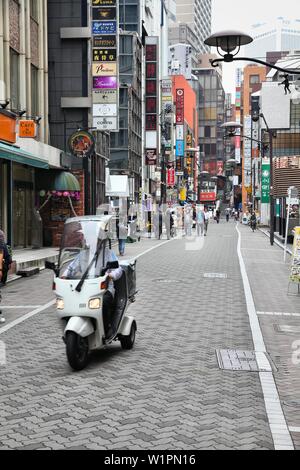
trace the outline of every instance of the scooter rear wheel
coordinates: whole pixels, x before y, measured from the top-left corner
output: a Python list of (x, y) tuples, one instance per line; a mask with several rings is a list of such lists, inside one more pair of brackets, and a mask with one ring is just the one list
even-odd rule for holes
[(128, 336), (124, 336), (120, 338), (121, 345), (124, 350), (132, 350), (135, 342), (137, 327), (135, 322), (133, 322), (131, 329), (130, 335)]
[(78, 335), (74, 332), (68, 332), (66, 339), (66, 349), (68, 361), (70, 365), (74, 370), (79, 371), (83, 370), (87, 366), (89, 350), (88, 343), (88, 338), (83, 338)]

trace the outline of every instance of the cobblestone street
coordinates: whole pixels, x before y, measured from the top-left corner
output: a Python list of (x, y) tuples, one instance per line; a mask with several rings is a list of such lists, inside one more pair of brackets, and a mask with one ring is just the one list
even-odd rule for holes
[[(238, 235), (235, 223), (219, 224), (211, 224), (202, 250), (192, 249), (192, 242), (185, 240), (160, 241), (146, 240), (127, 247), (127, 257), (133, 257), (156, 247), (139, 258), (137, 275), (139, 295), (131, 310), (137, 321), (138, 331), (136, 346), (132, 351), (123, 351), (118, 343), (92, 356), (89, 365), (83, 372), (73, 373), (68, 366), (61, 332), (53, 305), (20, 323), (11, 323), (53, 300), (51, 272), (44, 272), (34, 278), (14, 282), (3, 290), (4, 312), (7, 322), (0, 330), (0, 340), (6, 344), (7, 364), (0, 366), (0, 449), (108, 449), (153, 450), (157, 449), (180, 450), (213, 449), (273, 449), (277, 429), (266, 409), (266, 398), (261, 384), (262, 373), (220, 369), (215, 350), (231, 350), (254, 351), (254, 346), (237, 249)], [(291, 337), (274, 331), (273, 323), (299, 325), (300, 317), (276, 318), (261, 312), (300, 312), (296, 296), (287, 299), (288, 267), (283, 265), (283, 252), (278, 248), (270, 248), (268, 240), (262, 233), (252, 233), (249, 228), (240, 226), (243, 256), (268, 353), (275, 364), (274, 375), (288, 426), (300, 427), (299, 366), (291, 366)], [(292, 432), (294, 445), (300, 449), (299, 435)]]

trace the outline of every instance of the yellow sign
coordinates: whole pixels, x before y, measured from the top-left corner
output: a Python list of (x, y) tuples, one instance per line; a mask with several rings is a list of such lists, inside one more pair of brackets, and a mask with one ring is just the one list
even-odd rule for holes
[(34, 120), (22, 120), (20, 121), (19, 122), (19, 137), (22, 138), (35, 138), (36, 136), (36, 132), (37, 126)]
[(293, 258), (291, 267), (290, 278), (290, 282), (298, 283), (299, 285), (300, 281), (300, 227), (295, 227), (294, 231), (295, 231), (293, 250)]
[(186, 201), (187, 197), (187, 192), (186, 188), (182, 188), (180, 191), (180, 201)]
[(247, 194), (252, 194), (252, 186), (248, 187), (245, 187), (245, 192), (246, 190)]

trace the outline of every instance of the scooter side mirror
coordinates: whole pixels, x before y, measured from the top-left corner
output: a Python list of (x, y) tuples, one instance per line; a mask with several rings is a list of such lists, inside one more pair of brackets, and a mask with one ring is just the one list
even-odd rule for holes
[(52, 262), (46, 261), (45, 264), (45, 269), (53, 271), (57, 276), (58, 270), (56, 264)]

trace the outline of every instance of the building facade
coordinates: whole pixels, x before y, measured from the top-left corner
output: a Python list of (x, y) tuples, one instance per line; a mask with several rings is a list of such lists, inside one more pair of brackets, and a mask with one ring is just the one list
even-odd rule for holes
[(177, 9), (176, 13), (177, 19), (177, 23), (183, 23), (189, 26), (196, 36), (197, 38), (197, 48), (201, 54), (210, 53), (210, 48), (204, 44), (204, 40), (211, 35), (212, 9), (212, 4), (211, 0), (176, 0), (176, 5)]
[(275, 21), (266, 23), (260, 23), (252, 27), (251, 35), (255, 41), (245, 47), (245, 55), (247, 56), (259, 58), (265, 60), (267, 51), (300, 51), (300, 19), (295, 19), (291, 20), (283, 18), (277, 18)]
[(37, 182), (40, 174), (46, 174), (49, 169), (61, 169), (62, 154), (59, 150), (49, 145), (48, 107), (48, 69), (47, 0), (42, 0), (38, 2), (22, 0), (0, 0), (0, 7), (0, 227), (6, 232), (9, 244), (15, 248), (21, 248), (34, 246), (39, 247), (43, 244), (42, 235), (43, 230), (38, 212), (39, 204), (39, 195), (37, 189)]
[[(92, 75), (91, 64), (92, 51), (90, 5), (88, 1), (75, 0), (71, 3), (67, 1), (56, 2), (52, 0), (48, 0), (49, 65), (49, 114), (50, 140), (53, 145), (69, 153), (68, 141), (71, 135), (79, 129), (88, 131), (92, 129), (92, 105), (91, 94), (92, 86), (91, 79)], [(109, 155), (109, 133), (100, 131), (92, 132), (96, 142), (95, 151), (91, 158), (72, 158), (71, 169), (81, 175), (83, 179), (84, 210), (85, 214), (96, 214), (97, 207), (106, 201), (105, 190), (105, 170)]]

